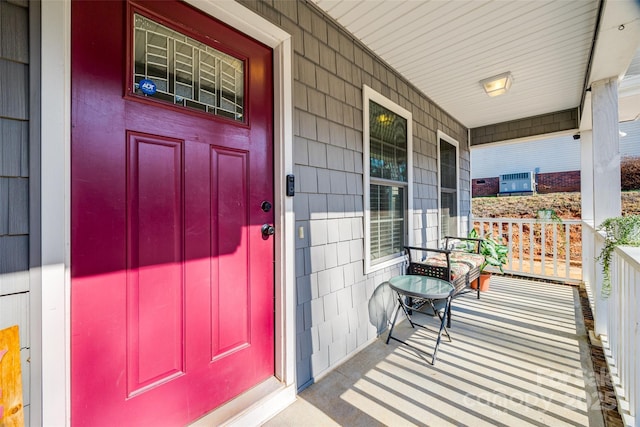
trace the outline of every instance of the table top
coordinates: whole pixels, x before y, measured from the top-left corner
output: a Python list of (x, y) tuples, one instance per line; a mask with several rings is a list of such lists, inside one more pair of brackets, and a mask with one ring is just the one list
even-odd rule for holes
[(393, 277), (388, 281), (392, 289), (405, 295), (428, 299), (444, 299), (451, 295), (454, 291), (454, 287), (449, 282), (433, 277), (417, 275), (405, 275)]

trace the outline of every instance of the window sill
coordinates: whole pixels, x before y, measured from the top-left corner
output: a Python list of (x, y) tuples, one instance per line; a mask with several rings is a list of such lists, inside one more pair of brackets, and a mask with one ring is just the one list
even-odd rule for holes
[(396, 265), (404, 262), (406, 258), (404, 254), (398, 254), (398, 256), (394, 258), (377, 264), (369, 265), (365, 265), (365, 274), (368, 274), (376, 272), (388, 267)]

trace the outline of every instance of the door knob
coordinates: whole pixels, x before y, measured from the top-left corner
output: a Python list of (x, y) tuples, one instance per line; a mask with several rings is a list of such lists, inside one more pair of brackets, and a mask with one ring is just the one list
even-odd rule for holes
[(266, 240), (270, 237), (269, 236), (274, 234), (275, 233), (275, 229), (272, 225), (268, 224), (265, 224), (261, 227), (262, 237), (265, 241)]

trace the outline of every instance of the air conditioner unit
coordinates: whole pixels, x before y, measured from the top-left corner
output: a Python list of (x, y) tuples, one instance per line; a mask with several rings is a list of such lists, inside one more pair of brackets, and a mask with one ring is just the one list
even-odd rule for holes
[(499, 184), (500, 194), (511, 193), (534, 193), (536, 188), (535, 181), (535, 174), (532, 172), (523, 172), (519, 173), (515, 173), (500, 175), (499, 180)]

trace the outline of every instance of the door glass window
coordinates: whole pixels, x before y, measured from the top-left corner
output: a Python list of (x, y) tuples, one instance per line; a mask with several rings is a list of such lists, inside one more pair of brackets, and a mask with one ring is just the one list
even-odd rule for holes
[(244, 62), (138, 14), (135, 14), (134, 59), (134, 90), (135, 94), (160, 100), (244, 122)]

